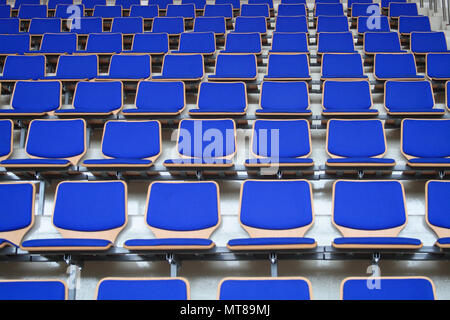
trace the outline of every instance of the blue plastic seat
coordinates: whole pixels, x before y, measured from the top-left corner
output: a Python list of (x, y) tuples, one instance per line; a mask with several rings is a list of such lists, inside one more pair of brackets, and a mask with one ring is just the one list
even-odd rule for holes
[(0, 18), (0, 34), (19, 34), (20, 32), (20, 20), (17, 18)]
[[(0, 220), (0, 249), (9, 246), (18, 247), (26, 233), (31, 229), (34, 223), (35, 184), (27, 182), (19, 182), (17, 183), (4, 183), (0, 184), (0, 207), (2, 212), (2, 216)], [(6, 127), (9, 120), (5, 121), (3, 119), (0, 123), (0, 128)]]
[(367, 32), (390, 32), (390, 26), (389, 22), (388, 17), (384, 16), (380, 16), (368, 17), (361, 16), (357, 18), (357, 30), (358, 34), (363, 34)]
[(13, 150), (13, 134), (14, 124), (12, 120), (7, 119), (5, 120), (0, 120), (0, 161), (2, 161), (6, 159), (12, 154)]
[(112, 23), (111, 30), (112, 33), (117, 33), (128, 34), (133, 35), (137, 33), (143, 33), (144, 29), (143, 23), (143, 19), (140, 17), (121, 17), (117, 18), (114, 18)]
[(317, 33), (326, 32), (349, 32), (348, 18), (345, 16), (319, 16), (317, 19)]
[(151, 77), (156, 80), (174, 80), (197, 81), (202, 80), (204, 76), (204, 72), (203, 57), (201, 54), (193, 54), (175, 55), (169, 54), (164, 56), (162, 71), (162, 75), (158, 76)]
[(254, 124), (251, 143), (252, 147), (251, 152), (254, 158), (245, 160), (245, 167), (267, 167), (271, 166), (294, 167), (308, 167), (314, 164), (313, 160), (309, 157), (312, 151), (311, 145), (310, 128), (308, 120), (256, 120)]
[(308, 22), (306, 16), (278, 16), (276, 19), (275, 32), (288, 32), (293, 33), (291, 32), (300, 33), (308, 33)]
[(222, 17), (230, 19), (233, 18), (233, 8), (231, 4), (206, 4), (204, 11), (204, 16), (207, 17)]
[(266, 34), (267, 32), (267, 25), (265, 17), (245, 17), (240, 16), (236, 17), (235, 27), (234, 31), (236, 32), (243, 33), (253, 33), (258, 32), (256, 33)]
[(130, 55), (124, 54), (114, 54), (111, 59), (108, 75), (96, 77), (99, 79), (104, 79), (129, 81), (133, 81), (142, 80), (150, 78), (151, 74), (151, 56), (146, 54), (139, 55), (131, 54)]
[(166, 33), (170, 35), (178, 35), (184, 32), (184, 21), (182, 17), (155, 17), (153, 20), (152, 28), (152, 32), (155, 33)]
[(103, 33), (97, 34), (91, 33), (88, 37), (85, 51), (79, 51), (82, 53), (98, 54), (105, 53), (113, 54), (114, 53), (121, 53), (123, 48), (122, 41), (122, 34), (118, 33)]
[(387, 53), (398, 53), (407, 52), (404, 50), (402, 50), (399, 36), (397, 32), (366, 32), (364, 35), (364, 54)]
[(169, 17), (178, 17), (194, 19), (196, 15), (195, 10), (195, 5), (193, 4), (176, 4), (178, 5), (173, 4), (169, 4), (167, 7), (167, 11), (166, 16)]
[(76, 80), (88, 80), (93, 79), (98, 77), (98, 55), (89, 55), (71, 56), (61, 55), (58, 59), (56, 74), (51, 76), (46, 76), (46, 79), (58, 79), (67, 81)]
[(241, 7), (241, 16), (256, 17), (262, 17), (269, 18), (270, 16), (270, 9), (268, 5), (269, 4), (242, 4)]
[(418, 16), (418, 8), (416, 3), (402, 3), (393, 2), (389, 3), (389, 17), (392, 18), (397, 18), (401, 16)]
[(310, 115), (311, 113), (309, 102), (308, 86), (306, 82), (280, 82), (264, 81), (261, 90), (260, 107), (262, 108), (255, 111), (256, 115)]
[(318, 54), (329, 53), (356, 53), (354, 45), (353, 35), (351, 32), (335, 33), (322, 32), (318, 34)]
[(159, 9), (160, 10), (164, 10), (164, 12), (169, 4), (173, 4), (173, 0), (149, 0), (148, 3), (150, 5), (157, 5)]
[(96, 5), (94, 8), (93, 16), (96, 17), (107, 18), (111, 18), (122, 17), (122, 7), (117, 5), (112, 6), (110, 5)]
[[(197, 168), (202, 167), (232, 167), (233, 163), (231, 159), (236, 154), (236, 132), (235, 122), (230, 119), (199, 120), (189, 119), (182, 119), (179, 125), (179, 134), (177, 142), (177, 148), (180, 158), (176, 159), (170, 159), (163, 162), (166, 167), (193, 167)], [(205, 136), (211, 136), (211, 140), (205, 139)]]
[(38, 53), (47, 54), (71, 54), (77, 52), (77, 35), (72, 33), (68, 33), (52, 34), (48, 33), (43, 35), (43, 36)]
[(269, 8), (272, 9), (274, 8), (273, 0), (248, 0), (248, 3), (251, 4), (265, 4), (269, 5)]
[(214, 54), (216, 49), (215, 36), (213, 32), (191, 32), (187, 33), (182, 33), (180, 36), (179, 45), (179, 49), (171, 51), (172, 54), (183, 53), (181, 54), (190, 53), (198, 53), (208, 55)]
[(307, 279), (299, 277), (290, 277), (288, 278), (279, 277), (275, 278), (224, 278), (219, 285), (219, 291), (218, 295), (220, 300), (312, 300), (311, 284)]
[(391, 167), (395, 165), (395, 160), (383, 157), (387, 150), (384, 126), (381, 120), (374, 119), (364, 120), (344, 120), (332, 119), (328, 121), (327, 134), (327, 153), (331, 158), (326, 160), (326, 165), (336, 167)]
[(446, 111), (443, 109), (434, 108), (435, 104), (432, 86), (429, 81), (386, 81), (384, 93), (384, 101), (388, 114), (403, 115), (443, 115)]
[(161, 153), (161, 126), (159, 122), (155, 120), (149, 120), (147, 121), (109, 121), (105, 124), (101, 147), (103, 159), (91, 159), (83, 161), (83, 166), (90, 168), (103, 168), (107, 167), (120, 168), (139, 168), (152, 166), (155, 161)]
[(83, 119), (61, 120), (47, 119), (49, 120), (34, 120), (30, 122), (25, 150), (29, 158), (25, 159), (12, 159), (0, 161), (0, 166), (8, 168), (19, 168), (23, 167), (28, 168), (67, 167), (71, 165), (76, 165), (86, 151), (86, 125)]
[(446, 37), (444, 32), (412, 32), (410, 40), (411, 46), (411, 51), (415, 54), (424, 54), (428, 53), (433, 52), (439, 53), (448, 52), (447, 46)]
[(274, 32), (273, 34), (271, 48), (268, 53), (309, 53), (308, 42), (308, 33), (290, 33)]
[(252, 54), (219, 54), (217, 57), (215, 71), (214, 75), (209, 75), (207, 79), (220, 80), (252, 80), (256, 79), (257, 75), (257, 65), (256, 56)]
[(423, 277), (373, 277), (369, 278), (359, 277), (351, 277), (343, 280), (341, 284), (341, 299), (344, 300), (435, 300), (435, 291), (433, 282), (429, 278)]
[(0, 80), (3, 81), (28, 80), (34, 80), (43, 79), (45, 75), (46, 61), (45, 56), (22, 56), (9, 55), (5, 59), (2, 76), (0, 76)]
[(144, 19), (152, 19), (156, 17), (158, 17), (159, 12), (158, 11), (158, 6), (156, 5), (131, 5), (130, 11), (129, 14), (130, 17), (140, 17)]
[(343, 237), (334, 239), (332, 244), (334, 248), (345, 249), (418, 249), (422, 247), (421, 241), (413, 238), (398, 237), (399, 232), (403, 229), (407, 221), (403, 185), (398, 181), (380, 180), (376, 181), (346, 180), (337, 180), (333, 186), (333, 225), (342, 233)]
[(38, 5), (25, 4), (21, 5), (18, 13), (18, 17), (19, 19), (23, 19), (42, 18), (46, 18), (47, 16), (47, 6), (45, 5)]
[(197, 11), (203, 11), (206, 4), (206, 0), (181, 0), (181, 4), (194, 4)]
[(450, 120), (442, 119), (403, 119), (401, 129), (401, 152), (406, 158), (410, 167), (450, 167)]
[(307, 14), (306, 5), (302, 3), (298, 4), (279, 4), (278, 7), (278, 12), (277, 17), (284, 16), (306, 16)]
[(390, 54), (376, 54), (374, 62), (374, 77), (378, 80), (387, 80), (392, 79), (407, 80), (409, 79), (414, 80), (421, 79), (425, 78), (417, 73), (416, 65), (414, 55), (410, 53)]
[(450, 248), (450, 222), (448, 213), (449, 207), (447, 200), (446, 202), (447, 195), (450, 190), (450, 186), (448, 181), (431, 180), (426, 183), (425, 193), (426, 199), (426, 221), (428, 225), (438, 237), (435, 245), (440, 248)]
[(221, 16), (215, 17), (211, 17), (207, 16), (205, 17), (199, 16), (201, 17), (196, 17), (194, 21), (194, 27), (193, 31), (196, 32), (214, 32), (214, 34), (218, 35), (222, 35), (226, 33), (226, 23), (225, 18)]
[(0, 18), (11, 18), (11, 6), (9, 5), (0, 5)]
[(80, 17), (84, 17), (84, 6), (81, 4), (74, 5), (62, 4), (58, 4), (56, 7), (55, 13), (55, 17), (58, 18), (64, 19), (68, 19), (70, 18), (75, 14), (79, 15)]
[(241, 185), (240, 212), (240, 223), (244, 230), (249, 234), (250, 238), (243, 238), (228, 240), (227, 247), (231, 250), (269, 250), (292, 249), (311, 249), (317, 247), (316, 240), (304, 236), (313, 223), (312, 186), (307, 180), (275, 180), (269, 181), (247, 180)]
[(145, 33), (143, 34), (136, 34), (134, 35), (132, 47), (130, 51), (126, 51), (124, 52), (135, 53), (160, 54), (165, 54), (169, 52), (169, 37), (167, 33)]
[(124, 9), (129, 9), (134, 5), (140, 5), (140, 0), (115, 0), (115, 5), (117, 6), (121, 6), (123, 10)]
[(362, 58), (359, 53), (355, 53), (351, 54), (323, 54), (322, 61), (322, 68), (321, 79), (367, 79), (367, 77), (364, 73)]
[(315, 17), (324, 16), (344, 16), (343, 4), (339, 3), (316, 3), (315, 8), (314, 15)]
[(13, 9), (18, 10), (19, 10), (20, 6), (23, 5), (40, 5), (40, 0), (15, 0)]
[(30, 23), (28, 33), (31, 35), (42, 35), (48, 33), (58, 33), (62, 32), (62, 22), (60, 18), (33, 18)]
[(84, 6), (85, 9), (92, 10), (98, 5), (103, 5), (104, 7), (107, 3), (106, 4), (106, 0), (82, 0), (81, 2)]
[(234, 114), (245, 114), (247, 107), (247, 95), (245, 82), (231, 82), (227, 83), (215, 82), (204, 82), (200, 84), (198, 96), (198, 108), (189, 109), (189, 114), (194, 115), (214, 115), (221, 114), (225, 115)]
[(268, 61), (268, 69), (267, 73), (264, 77), (265, 80), (309, 80), (311, 79), (309, 67), (309, 56), (306, 54), (270, 54)]
[(58, 4), (59, 5), (63, 5), (61, 4), (68, 5), (73, 5), (73, 0), (49, 0), (47, 3), (48, 9), (51, 10), (55, 10)]
[[(354, 18), (361, 17), (359, 16), (364, 16), (368, 17), (374, 15), (381, 16), (381, 12), (380, 5), (377, 3), (368, 2), (366, 3), (353, 3), (351, 7), (351, 16)], [(364, 0), (367, 1), (369, 0)]]
[(381, 0), (381, 7), (387, 9), (388, 9), (391, 2), (400, 3), (407, 3), (407, 0)]
[(125, 115), (152, 115), (156, 114), (171, 115), (176, 115), (182, 112), (185, 107), (185, 92), (184, 83), (180, 81), (161, 82), (155, 81), (141, 81), (138, 86), (136, 97), (136, 108), (129, 109), (125, 109), (121, 112)]
[(104, 82), (90, 82), (84, 81), (76, 84), (72, 108), (62, 109), (57, 110), (55, 114), (60, 116), (79, 115), (106, 115), (117, 114), (122, 108), (122, 84), (120, 81)]
[(31, 44), (30, 40), (30, 36), (26, 34), (16, 34), (14, 35), (0, 35), (0, 42), (2, 45), (0, 48), (0, 55), (18, 54), (22, 55), (29, 52)]
[(62, 238), (33, 239), (22, 242), (21, 249), (32, 252), (36, 251), (41, 252), (61, 251), (65, 252), (72, 251), (105, 251), (112, 247), (118, 235), (127, 223), (127, 184), (122, 181), (66, 181), (58, 184), (57, 188), (53, 214), (53, 224), (61, 234)]
[[(156, 238), (151, 239), (130, 239), (124, 242), (124, 247), (131, 250), (181, 250), (185, 249), (194, 250), (207, 250), (213, 248), (215, 245), (213, 241), (209, 239), (210, 236), (220, 224), (219, 205), (219, 188), (216, 182), (204, 181), (196, 182), (155, 182), (151, 183), (148, 191), (146, 217), (146, 222), (153, 232)], [(181, 217), (180, 212), (184, 212)]]
[(414, 31), (419, 32), (431, 32), (431, 26), (430, 21), (428, 16), (400, 16), (399, 19), (399, 33), (402, 34), (409, 34)]
[(214, 3), (214, 4), (218, 5), (219, 4), (231, 4), (233, 8), (233, 10), (240, 10), (240, 0), (215, 0)]
[(74, 19), (71, 20), (70, 25), (70, 32), (72, 32), (81, 35), (88, 35), (91, 33), (102, 33), (103, 31), (103, 25), (102, 18), (98, 17), (82, 17), (76, 20)]
[(68, 289), (64, 281), (57, 280), (0, 280), (0, 300), (67, 300), (68, 296)]
[(99, 281), (96, 298), (98, 300), (190, 300), (190, 292), (189, 285), (186, 279), (172, 277), (174, 278), (106, 278)]
[(429, 79), (434, 80), (446, 80), (450, 79), (450, 54), (446, 53), (428, 53), (426, 56), (426, 74)]
[(18, 81), (15, 86), (11, 103), (11, 109), (0, 109), (0, 115), (4, 116), (7, 115), (13, 116), (30, 115), (44, 115), (59, 108), (60, 104), (62, 87), (60, 81)]
[(261, 35), (258, 33), (228, 33), (226, 37), (225, 50), (221, 50), (221, 53), (242, 53), (261, 54), (262, 50)]

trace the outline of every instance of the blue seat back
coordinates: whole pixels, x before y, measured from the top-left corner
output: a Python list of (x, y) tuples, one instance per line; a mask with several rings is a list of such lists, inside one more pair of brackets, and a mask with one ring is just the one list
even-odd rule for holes
[(270, 17), (270, 9), (268, 5), (266, 4), (242, 4), (241, 7), (241, 16), (258, 17), (266, 17), (266, 18)]
[(69, 54), (73, 53), (77, 51), (77, 35), (73, 33), (62, 33), (58, 34), (44, 34), (42, 39), (40, 48), (39, 53), (65, 53)]
[(57, 6), (56, 4), (55, 17), (57, 18), (66, 19), (73, 18), (74, 14), (80, 17), (84, 17), (84, 6), (81, 4), (74, 5), (70, 4), (71, 5), (65, 4), (58, 4)]
[(379, 77), (386, 78), (406, 78), (411, 77), (415, 78), (417, 75), (416, 65), (414, 55), (410, 53), (395, 54), (385, 53), (387, 54), (382, 53), (382, 54), (375, 54), (374, 71), (375, 75)]
[(102, 153), (107, 157), (123, 159), (142, 159), (157, 156), (161, 151), (161, 129), (159, 121), (149, 120), (151, 121), (108, 121), (105, 125), (102, 143)]
[(206, 4), (206, 0), (181, 0), (181, 4), (194, 4), (197, 11), (198, 10), (203, 10)]
[(148, 226), (164, 230), (183, 232), (194, 231), (212, 228), (218, 225), (220, 221), (219, 214), (219, 190), (218, 185), (214, 182), (153, 182), (149, 188), (146, 219)]
[(13, 281), (0, 281), (0, 300), (66, 300), (68, 295), (68, 291), (64, 282), (55, 280), (27, 281), (15, 280)]
[(236, 151), (235, 140), (235, 125), (234, 121), (229, 119), (219, 120), (195, 120), (188, 119), (180, 121), (179, 130), (178, 144), (177, 148), (180, 155), (184, 156), (204, 159), (221, 158), (233, 155)]
[(399, 19), (399, 33), (404, 34), (408, 34), (415, 31), (420, 32), (431, 32), (431, 24), (428, 16), (401, 16)]
[(122, 108), (122, 84), (120, 81), (104, 82), (90, 82), (84, 81), (77, 83), (73, 100), (73, 105), (76, 110), (89, 112), (91, 110), (110, 112)]
[(233, 16), (233, 8), (231, 4), (216, 4), (212, 5), (208, 3), (205, 7), (204, 14), (205, 17), (219, 17), (232, 18)]
[(60, 79), (71, 79), (73, 80), (92, 79), (98, 76), (98, 57), (95, 55), (69, 56), (63, 56), (65, 55), (59, 57), (56, 73), (56, 77)]
[(254, 54), (219, 54), (217, 58), (216, 63), (215, 76), (219, 78), (241, 79), (252, 78), (256, 78), (257, 74), (257, 65), (256, 58)]
[(0, 42), (2, 45), (0, 48), (0, 54), (23, 54), (29, 51), (31, 43), (30, 40), (30, 36), (26, 34), (18, 34), (14, 35), (0, 35)]
[(411, 32), (411, 51), (415, 53), (441, 52), (447, 52), (447, 44), (445, 34), (444, 32)]
[(152, 32), (159, 33), (168, 33), (169, 35), (173, 35), (180, 34), (184, 32), (184, 21), (182, 17), (155, 17), (153, 21), (152, 30)]
[(226, 30), (226, 25), (225, 18), (220, 16), (218, 17), (199, 17), (195, 18), (194, 23), (194, 32), (213, 32), (216, 34), (225, 34)]
[(226, 38), (225, 49), (226, 52), (241, 53), (260, 53), (262, 45), (261, 42), (261, 35), (258, 33), (229, 33)]
[[(0, 221), (0, 232), (8, 232), (23, 229), (29, 227), (33, 222), (34, 211), (35, 191), (33, 183), (19, 182), (21, 183), (0, 183), (0, 206), (2, 213)], [(0, 124), (1, 128), (3, 125), (3, 120)]]
[(20, 6), (20, 8), (18, 14), (19, 19), (23, 19), (42, 18), (46, 18), (47, 16), (47, 6), (45, 5), (40, 5), (24, 4)]
[(273, 9), (274, 5), (273, 4), (273, 0), (248, 0), (248, 3), (251, 4), (268, 4), (271, 9)]
[(249, 278), (250, 279), (242, 278), (227, 278), (222, 281), (219, 288), (219, 299), (222, 300), (311, 300), (311, 290), (309, 281), (301, 278), (290, 278), (286, 279), (280, 278), (267, 279)]
[(210, 108), (216, 109), (236, 110), (236, 112), (243, 110), (247, 105), (247, 95), (245, 83), (239, 82), (205, 82), (200, 85), (198, 100), (198, 107), (206, 111)]
[(327, 78), (364, 78), (364, 73), (363, 64), (361, 56), (359, 53), (349, 54), (323, 54), (322, 63), (322, 77)]
[(309, 58), (307, 54), (273, 54), (269, 55), (268, 64), (268, 69), (267, 76), (271, 78), (310, 78), (309, 67)]
[(403, 3), (391, 2), (389, 5), (389, 15), (390, 17), (409, 16), (416, 16), (418, 15), (418, 11), (417, 4), (415, 3)]
[(411, 110), (417, 109), (420, 110), (429, 109), (431, 110), (435, 105), (433, 92), (431, 84), (429, 81), (387, 81), (385, 84), (385, 106), (390, 109), (394, 107), (397, 111), (402, 109)]
[(138, 108), (150, 110), (155, 109), (174, 108), (177, 110), (184, 108), (185, 104), (185, 95), (183, 82), (179, 81), (164, 82), (150, 81), (141, 81), (139, 84), (135, 103)]
[(53, 111), (60, 107), (62, 87), (60, 81), (18, 81), (15, 86), (11, 105), (15, 111), (19, 111), (23, 110), (24, 113)]
[(122, 7), (117, 5), (112, 6), (104, 5), (96, 5), (94, 8), (93, 16), (96, 17), (108, 18), (112, 18), (121, 17), (122, 15)]
[(84, 6), (85, 9), (93, 9), (98, 5), (104, 5), (105, 7), (106, 3), (107, 5), (106, 0), (83, 0), (81, 1)]
[[(341, 286), (341, 298), (344, 300), (435, 300), (434, 287), (432, 283), (428, 278), (418, 277), (403, 278), (385, 277), (383, 278), (348, 278), (344, 280)], [(368, 284), (374, 284), (377, 281), (377, 287), (371, 288)]]
[(56, 9), (57, 5), (63, 5), (61, 4), (69, 5), (73, 5), (73, 0), (49, 0), (47, 4), (48, 8), (48, 9), (52, 9), (52, 10)]
[(216, 49), (215, 36), (213, 32), (187, 32), (180, 34), (179, 51), (185, 53), (208, 53), (215, 52)]
[(82, 17), (78, 19), (72, 19), (71, 21), (70, 28), (70, 32), (73, 32), (78, 34), (87, 35), (91, 33), (102, 33), (103, 31), (103, 25), (102, 18), (98, 17)]
[(264, 81), (262, 85), (260, 104), (263, 109), (267, 108), (271, 109), (277, 107), (284, 110), (288, 110), (290, 109), (297, 110), (302, 107), (306, 110), (309, 106), (309, 101), (308, 88), (306, 82), (295, 82), (291, 81), (287, 82), (278, 82)]
[(56, 227), (61, 229), (82, 232), (88, 232), (105, 231), (119, 228), (125, 225), (127, 221), (127, 187), (125, 183), (121, 181), (92, 181), (88, 182), (70, 181), (58, 183), (53, 214), (53, 223)]
[(135, 34), (133, 39), (132, 52), (139, 53), (167, 53), (169, 50), (169, 37), (167, 33), (146, 33), (144, 34)]
[(145, 79), (150, 77), (151, 73), (151, 59), (150, 55), (114, 55), (111, 59), (109, 71), (109, 77), (116, 79)]
[(88, 36), (86, 47), (86, 52), (93, 53), (120, 53), (122, 50), (122, 34), (118, 33), (101, 33), (97, 34), (93, 33)]
[(284, 16), (306, 16), (306, 8), (305, 4), (300, 3), (302, 4), (279, 4), (278, 7), (278, 12), (277, 17)]
[(9, 156), (12, 152), (13, 150), (13, 122), (10, 120), (0, 120), (0, 156), (1, 158), (5, 158)]
[(402, 184), (397, 181), (355, 181), (339, 180), (334, 183), (333, 190), (333, 222), (339, 226), (352, 229), (372, 231), (390, 229), (403, 226), (406, 222), (406, 214), (404, 194), (404, 190)]
[(13, 9), (20, 9), (21, 5), (40, 5), (40, 0), (15, 0)]
[(344, 15), (343, 6), (341, 3), (317, 3), (315, 7), (314, 17), (325, 16), (342, 16)]
[(139, 0), (116, 0), (115, 3), (116, 6), (121, 6), (123, 10), (124, 9), (129, 9), (134, 5), (140, 5), (141, 1)]
[(166, 10), (168, 4), (173, 4), (173, 0), (149, 0), (148, 3), (149, 5), (153, 5), (154, 4), (158, 5), (160, 11), (161, 10)]
[(111, 29), (111, 32), (115, 33), (130, 34), (142, 33), (144, 31), (143, 26), (143, 19), (140, 17), (121, 17), (119, 18), (114, 18)]
[(389, 22), (388, 17), (384, 16), (373, 16), (367, 17), (363, 16), (359, 16), (357, 21), (357, 29), (358, 33), (362, 34), (366, 32), (390, 32), (390, 26)]
[(18, 34), (19, 32), (20, 22), (18, 18), (0, 18), (0, 34)]
[(389, 6), (391, 2), (400, 3), (407, 3), (407, 0), (381, 0), (381, 7), (384, 8), (389, 8)]
[(253, 228), (269, 230), (283, 230), (294, 229), (310, 225), (313, 221), (312, 192), (310, 183), (305, 180), (266, 181), (246, 180), (242, 186), (240, 208), (240, 220), (243, 225)]
[(204, 73), (203, 66), (203, 58), (201, 54), (187, 54), (183, 55), (165, 55), (163, 65), (162, 75), (168, 78), (177, 79), (186, 79), (184, 78), (193, 79), (202, 78)]
[(330, 52), (343, 53), (350, 52), (350, 53), (355, 51), (353, 38), (353, 34), (351, 32), (333, 33), (323, 32), (318, 35), (318, 52), (322, 53), (326, 52)]
[(328, 80), (324, 82), (323, 89), (323, 107), (328, 111), (337, 110), (366, 110), (372, 108), (372, 101), (370, 85), (369, 81), (338, 81)]
[(44, 78), (45, 72), (46, 61), (45, 56), (7, 56), (5, 62), (3, 70), (3, 76), (5, 79), (28, 80), (36, 80)]
[(324, 32), (348, 32), (349, 30), (348, 22), (348, 18), (344, 16), (319, 16), (317, 19), (317, 33)]
[(450, 66), (450, 54), (446, 53), (428, 53), (426, 56), (426, 73), (429, 78), (434, 79), (438, 79), (445, 80), (450, 78), (450, 72), (448, 71)]
[(196, 14), (195, 13), (195, 5), (193, 4), (182, 4), (178, 5), (170, 4), (167, 7), (167, 11), (166, 16), (169, 17), (176, 17), (191, 18), (195, 18)]
[(411, 157), (428, 158), (442, 158), (450, 156), (450, 120), (406, 119), (402, 121), (402, 129), (401, 138), (402, 144), (401, 149), (403, 153)]
[(156, 5), (132, 5), (130, 11), (129, 16), (132, 17), (141, 17), (145, 19), (157, 17), (158, 15), (158, 6)]
[(237, 10), (240, 9), (240, 0), (215, 0), (214, 4), (231, 4), (233, 8)]
[(401, 52), (402, 50), (400, 41), (399, 36), (397, 32), (366, 32), (364, 35), (364, 48), (365, 52), (371, 52), (369, 53), (378, 52)]
[(309, 52), (307, 33), (300, 33), (278, 32), (274, 32), (273, 34), (271, 50), (273, 52), (286, 53), (293, 52), (297, 52), (301, 53), (305, 52)]
[(255, 155), (265, 157), (296, 158), (299, 157), (307, 157), (311, 152), (310, 128), (309, 123), (305, 120), (256, 120), (254, 126), (252, 136), (252, 151)]
[(234, 32), (249, 33), (256, 32), (264, 34), (267, 32), (267, 26), (265, 17), (246, 17), (238, 16), (237, 18), (236, 16), (235, 28)]
[(0, 5), (0, 18), (10, 18), (11, 16), (11, 6), (9, 5)]
[(380, 7), (378, 3), (354, 3), (351, 8), (352, 8), (352, 17), (357, 17), (364, 16), (368, 17), (374, 15), (381, 16), (381, 11)]
[(148, 278), (135, 279), (107, 278), (100, 281), (97, 293), (97, 300), (185, 300), (189, 299), (189, 295), (188, 284), (186, 280), (179, 278), (154, 279)]
[(450, 229), (450, 205), (446, 200), (450, 191), (450, 185), (448, 181), (442, 181), (432, 180), (427, 182), (426, 187), (426, 210), (427, 214), (426, 219), (432, 226), (436, 226), (441, 228)]
[(386, 152), (386, 140), (383, 123), (379, 120), (342, 120), (332, 119), (328, 122), (327, 139), (327, 152), (332, 155), (341, 157), (356, 158), (367, 158), (381, 156)]
[(28, 33), (34, 35), (42, 35), (48, 33), (60, 33), (62, 30), (62, 23), (60, 18), (35, 18), (33, 19), (32, 19), (30, 24)]
[(64, 159), (80, 155), (84, 153), (86, 149), (85, 132), (85, 123), (82, 119), (64, 120), (52, 120), (34, 120), (30, 123), (26, 146), (26, 151), (28, 155), (35, 157), (51, 159)]
[(276, 24), (275, 29), (276, 32), (288, 32), (307, 33), (308, 31), (308, 22), (306, 16), (278, 16), (276, 20)]

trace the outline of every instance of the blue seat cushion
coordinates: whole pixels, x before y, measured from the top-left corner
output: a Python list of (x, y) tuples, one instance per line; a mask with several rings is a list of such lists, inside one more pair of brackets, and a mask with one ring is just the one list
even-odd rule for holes
[(313, 159), (307, 158), (255, 158), (253, 159), (247, 159), (245, 160), (245, 164), (257, 164), (255, 165), (262, 164), (271, 164), (269, 163), (276, 164), (300, 164), (298, 165), (304, 164), (308, 164), (313, 165)]
[(305, 280), (299, 279), (277, 279), (243, 279), (242, 280), (234, 279), (225, 280), (221, 285), (220, 290), (220, 300), (310, 300), (311, 298), (309, 284)]
[(259, 109), (255, 110), (255, 113), (258, 114), (278, 114), (276, 113), (285, 114), (291, 113), (295, 114), (300, 113), (307, 115), (312, 113), (312, 111), (308, 109), (306, 110), (300, 107), (298, 108), (293, 108), (287, 109), (279, 108), (281, 109), (275, 108), (269, 108)]
[(178, 113), (184, 107), (176, 106), (178, 105), (173, 105), (171, 106), (151, 107), (144, 107), (134, 108), (124, 109), (123, 108), (122, 113), (126, 114), (130, 114), (151, 113)]
[(66, 287), (62, 282), (58, 281), (0, 281), (0, 300), (65, 300), (66, 296)]
[(181, 158), (179, 159), (168, 159), (164, 161), (164, 164), (175, 165), (194, 165), (192, 166), (199, 165), (212, 165), (212, 164), (220, 166), (221, 165), (230, 165), (234, 163), (231, 160), (225, 159), (207, 158), (209, 159), (191, 158)]
[(64, 238), (56, 238), (54, 239), (36, 239), (24, 241), (21, 246), (25, 249), (30, 248), (61, 247), (92, 247), (105, 248), (109, 247), (112, 243), (108, 240), (96, 239), (86, 239)]
[(328, 158), (327, 163), (334, 164), (355, 164), (355, 165), (363, 163), (366, 164), (372, 164), (377, 165), (381, 164), (390, 165), (395, 165), (395, 161), (394, 159), (384, 158), (336, 158), (334, 159), (329, 159)]
[(442, 245), (446, 245), (450, 244), (450, 237), (446, 237), (444, 238), (440, 238), (437, 240), (437, 244), (438, 243)]
[(152, 161), (148, 160), (134, 159), (124, 159), (120, 158), (118, 159), (92, 159), (86, 160), (82, 163), (88, 165), (113, 165), (117, 166), (138, 165), (148, 165), (152, 164)]
[(423, 243), (419, 239), (398, 237), (343, 237), (334, 239), (333, 243), (336, 245), (375, 245), (373, 246), (380, 245), (396, 245), (415, 246), (419, 246)]
[[(410, 278), (388, 279), (390, 278), (374, 279), (368, 278), (366, 279), (349, 279), (345, 281), (342, 290), (342, 299), (345, 300), (434, 300), (434, 292), (432, 284), (429, 280), (422, 278)], [(368, 285), (369, 283), (374, 284), (373, 289)], [(379, 281), (378, 286), (375, 286), (375, 281)]]
[(282, 237), (278, 238), (251, 238), (233, 239), (228, 242), (228, 246), (232, 247), (237, 246), (268, 246), (291, 245), (311, 245), (315, 244), (315, 240), (311, 238), (295, 237)]
[(379, 111), (376, 109), (357, 108), (352, 108), (336, 109), (330, 108), (332, 109), (326, 109), (322, 111), (323, 114), (327, 114), (334, 113), (332, 114), (339, 113), (356, 113), (354, 114), (361, 113), (368, 113), (377, 114)]
[(36, 167), (41, 166), (39, 165), (45, 166), (49, 165), (60, 166), (65, 166), (69, 164), (69, 160), (59, 159), (8, 159), (10, 160), (5, 160), (0, 163), (5, 166), (10, 165), (28, 165)]
[(105, 279), (99, 284), (97, 300), (187, 300), (187, 285), (183, 280), (177, 279), (141, 279), (137, 280), (131, 279), (127, 280), (121, 279)]
[(441, 164), (450, 164), (450, 158), (412, 158), (414, 159), (410, 159), (407, 161), (413, 164), (434, 164), (432, 163)]
[(125, 241), (124, 245), (128, 247), (143, 247), (174, 246), (181, 246), (179, 247), (185, 246), (187, 247), (192, 246), (207, 247), (211, 246), (214, 242), (209, 239), (193, 238), (166, 238), (164, 239), (132, 239)]

